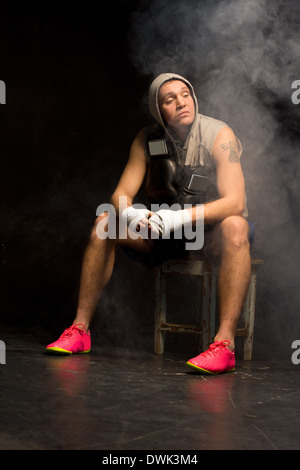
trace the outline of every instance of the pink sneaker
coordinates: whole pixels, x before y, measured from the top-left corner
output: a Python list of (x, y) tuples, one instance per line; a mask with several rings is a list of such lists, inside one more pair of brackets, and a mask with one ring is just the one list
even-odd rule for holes
[(224, 341), (216, 342), (210, 345), (208, 350), (202, 353), (196, 357), (191, 359), (187, 363), (187, 365), (199, 371), (210, 374), (220, 374), (226, 372), (230, 372), (235, 370), (235, 356), (234, 352), (231, 352), (227, 347), (230, 343), (229, 339)]
[(85, 353), (89, 353), (91, 349), (91, 342), (90, 331), (86, 332), (82, 329), (77, 326), (80, 324), (74, 325), (74, 324), (65, 330), (62, 334), (58, 340), (52, 343), (47, 346), (45, 352), (55, 354), (66, 354)]

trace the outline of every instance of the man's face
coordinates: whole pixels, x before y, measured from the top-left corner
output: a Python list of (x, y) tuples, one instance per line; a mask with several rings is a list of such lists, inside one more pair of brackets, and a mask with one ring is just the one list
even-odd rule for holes
[(190, 90), (185, 83), (179, 80), (167, 81), (162, 85), (159, 91), (158, 100), (161, 114), (167, 124), (171, 127), (178, 133), (179, 133), (187, 129), (193, 123), (195, 116), (195, 105)]

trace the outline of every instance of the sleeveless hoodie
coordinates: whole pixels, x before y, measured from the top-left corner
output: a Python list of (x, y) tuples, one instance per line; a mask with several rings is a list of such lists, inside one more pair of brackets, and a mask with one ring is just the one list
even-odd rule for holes
[[(219, 198), (216, 181), (216, 169), (212, 154), (213, 145), (218, 132), (228, 125), (224, 122), (198, 113), (198, 104), (193, 87), (189, 81), (180, 75), (171, 73), (165, 73), (158, 76), (152, 83), (149, 90), (149, 110), (157, 124), (144, 128), (145, 148), (145, 153), (148, 164), (146, 179), (146, 193), (150, 203), (173, 205), (177, 202), (182, 208), (184, 204), (202, 204)], [(158, 102), (159, 89), (165, 82), (171, 80), (179, 80), (186, 84), (190, 91), (195, 105), (195, 117), (186, 140), (183, 144), (177, 139), (165, 123), (161, 115)], [(239, 147), (239, 158), (243, 150), (240, 141), (237, 139)], [(245, 206), (244, 216), (247, 216), (247, 210)]]

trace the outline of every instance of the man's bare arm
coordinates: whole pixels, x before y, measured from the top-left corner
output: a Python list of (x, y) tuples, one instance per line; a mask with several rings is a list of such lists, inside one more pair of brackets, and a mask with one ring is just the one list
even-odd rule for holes
[(144, 140), (143, 131), (140, 131), (134, 140), (131, 147), (128, 161), (115, 190), (112, 196), (111, 201), (118, 213), (119, 207), (119, 200), (120, 196), (126, 197), (127, 199), (128, 206), (132, 205), (134, 198), (138, 192), (143, 182), (146, 173), (147, 165), (144, 150)]
[[(219, 132), (215, 141), (212, 152), (213, 157), (216, 165), (217, 179), (217, 186), (220, 197), (218, 200), (204, 204), (204, 220), (205, 224), (209, 224), (217, 222), (227, 217), (235, 215), (242, 215), (244, 209), (245, 199), (245, 184), (239, 156), (239, 146), (236, 138), (232, 130), (226, 127)], [(193, 220), (196, 220), (196, 209), (192, 213)]]

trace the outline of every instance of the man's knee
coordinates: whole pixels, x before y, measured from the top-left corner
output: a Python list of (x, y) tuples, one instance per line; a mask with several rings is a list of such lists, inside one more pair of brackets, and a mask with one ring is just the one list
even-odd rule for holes
[(101, 240), (105, 240), (110, 238), (108, 230), (109, 230), (108, 219), (108, 212), (104, 212), (98, 216), (97, 217), (94, 223), (90, 236), (90, 241), (93, 243), (97, 243)]
[(128, 232), (127, 228), (120, 233), (119, 222), (117, 217), (113, 219), (109, 217), (108, 212), (104, 212), (96, 218), (90, 237), (90, 243), (96, 246), (104, 246), (101, 242), (103, 240), (110, 244), (117, 246), (126, 246), (137, 250), (146, 252), (150, 253), (152, 251), (153, 247), (149, 240), (141, 237), (133, 236)]
[(240, 216), (232, 216), (226, 218), (221, 222), (220, 226), (222, 237), (223, 242), (231, 244), (235, 247), (239, 248), (245, 245), (249, 245), (249, 225), (246, 219)]

